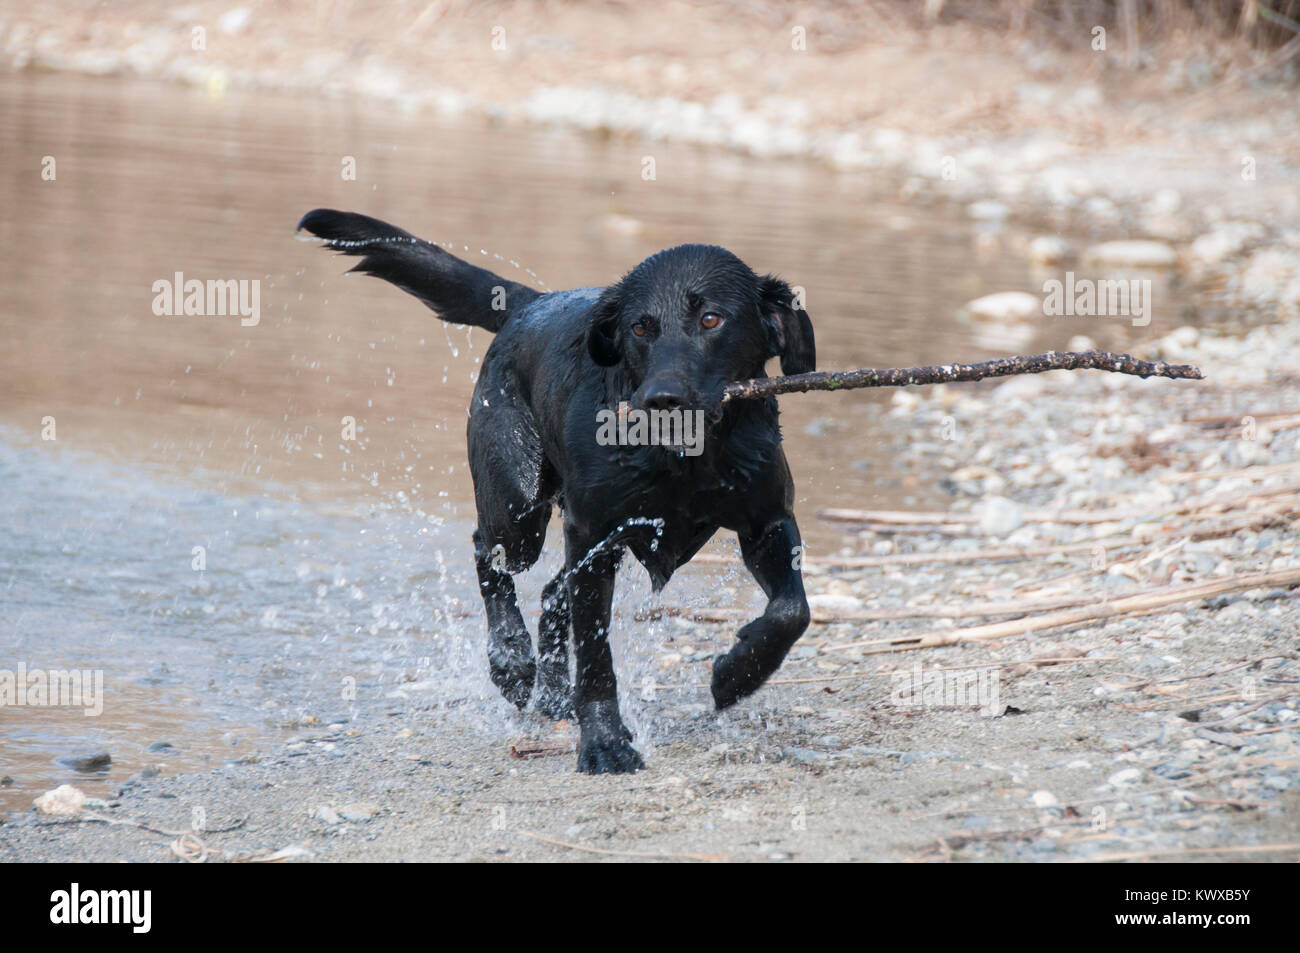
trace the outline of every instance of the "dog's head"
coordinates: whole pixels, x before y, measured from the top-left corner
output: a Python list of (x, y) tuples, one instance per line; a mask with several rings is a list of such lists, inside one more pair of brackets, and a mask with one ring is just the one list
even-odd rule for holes
[(595, 307), (586, 345), (597, 365), (622, 367), (633, 407), (655, 410), (713, 408), (727, 382), (761, 376), (766, 360), (779, 356), (784, 374), (804, 373), (815, 368), (815, 345), (811, 321), (786, 283), (772, 276), (760, 277), (726, 249), (704, 245), (681, 245), (648, 258), (602, 294)]

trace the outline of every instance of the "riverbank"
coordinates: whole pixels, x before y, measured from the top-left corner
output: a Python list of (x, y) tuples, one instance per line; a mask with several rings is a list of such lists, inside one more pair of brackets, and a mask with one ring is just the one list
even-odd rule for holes
[[(573, 859), (928, 860), (1286, 859), (1295, 856), (1300, 788), (1299, 712), (1300, 550), (1293, 524), (1300, 509), (1299, 378), (1290, 370), (1300, 342), (1296, 328), (1274, 325), (1238, 337), (1179, 331), (1161, 341), (1158, 355), (1204, 366), (1202, 384), (1061, 372), (984, 387), (903, 391), (886, 414), (899, 473), (926, 473), (952, 487), (953, 507), (886, 526), (868, 513), (847, 529), (840, 554), (811, 558), (807, 570), (816, 621), (771, 685), (730, 712), (715, 714), (707, 696), (709, 659), (733, 637), (725, 604), (675, 613), (670, 601), (649, 644), (627, 617), (615, 627), (626, 712), (650, 769), (633, 777), (586, 777), (573, 773), (573, 728), (533, 720), (474, 719), (442, 697), (436, 672), (394, 694), (360, 693), (354, 718), (331, 723), (330, 712), (308, 712), (284, 741), (204, 773), (137, 775), (89, 817), (10, 813), (0, 831), (4, 857), (33, 860), (552, 860)], [(744, 571), (725, 554), (700, 568), (727, 585)], [(1180, 585), (1219, 586), (1209, 597), (1158, 600)], [(954, 643), (910, 652), (918, 638)], [(1084, 607), (1084, 618), (1060, 623), (1068, 607)], [(505, 705), (487, 695), (467, 708)]]

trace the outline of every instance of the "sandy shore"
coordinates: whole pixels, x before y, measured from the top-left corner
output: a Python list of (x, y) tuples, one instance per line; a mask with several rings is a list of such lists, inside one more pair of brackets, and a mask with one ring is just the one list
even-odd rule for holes
[[(681, 619), (675, 635), (652, 648), (661, 675), (649, 692), (626, 684), (623, 703), (650, 769), (634, 776), (585, 777), (573, 772), (573, 729), (524, 718), (502, 733), (437, 700), (436, 679), (387, 696), (366, 695), (353, 721), (330, 723), (331, 712), (309, 713), (284, 743), (204, 773), (137, 775), (89, 817), (15, 812), (0, 827), (0, 854), (8, 859), (165, 861), (187, 853), (213, 861), (283, 857), (325, 860), (532, 860), (543, 859), (922, 860), (1283, 859), (1294, 855), (1300, 792), (1297, 743), (1300, 610), (1290, 586), (1300, 580), (1300, 549), (1293, 527), (1300, 463), (1294, 415), (1265, 416), (1300, 402), (1300, 381), (1277, 358), (1300, 350), (1300, 331), (1272, 326), (1236, 338), (1177, 331), (1161, 344), (1161, 357), (1202, 363), (1209, 379), (1199, 384), (1059, 372), (972, 391), (904, 392), (887, 412), (902, 472), (940, 473), (954, 485), (953, 523), (845, 536), (844, 556), (811, 560), (808, 579), (817, 620), (771, 685), (727, 714), (713, 713), (706, 690), (709, 660), (732, 636), (732, 625)], [(1088, 605), (1099, 619), (986, 638), (973, 626), (1015, 620), (1006, 602), (1027, 608)], [(1221, 593), (1104, 618), (1105, 606), (1195, 583), (1220, 584)], [(908, 654), (906, 641), (925, 635), (958, 643)], [(977, 695), (955, 695), (933, 679), (966, 677)], [(1065, 509), (1093, 517), (1054, 523), (1034, 514)], [(985, 552), (1019, 546), (1030, 558), (990, 558)]]

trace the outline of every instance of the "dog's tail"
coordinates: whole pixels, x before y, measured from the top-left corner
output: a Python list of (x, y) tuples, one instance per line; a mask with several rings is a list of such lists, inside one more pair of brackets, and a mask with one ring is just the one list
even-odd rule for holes
[(463, 261), (436, 245), (418, 238), (388, 223), (360, 214), (317, 208), (304, 216), (297, 226), (326, 241), (326, 247), (348, 255), (365, 257), (351, 270), (384, 279), (419, 299), (446, 321), (499, 331), (510, 315), (539, 296), (540, 292)]

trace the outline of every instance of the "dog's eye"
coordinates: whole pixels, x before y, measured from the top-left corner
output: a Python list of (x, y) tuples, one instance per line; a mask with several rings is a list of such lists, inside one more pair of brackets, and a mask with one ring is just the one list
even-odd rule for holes
[(715, 313), (707, 313), (702, 316), (700, 323), (706, 329), (713, 329), (719, 326), (722, 322), (722, 318)]
[(634, 334), (640, 337), (644, 337), (647, 333), (647, 328), (644, 322), (638, 321), (632, 325), (632, 330)]

